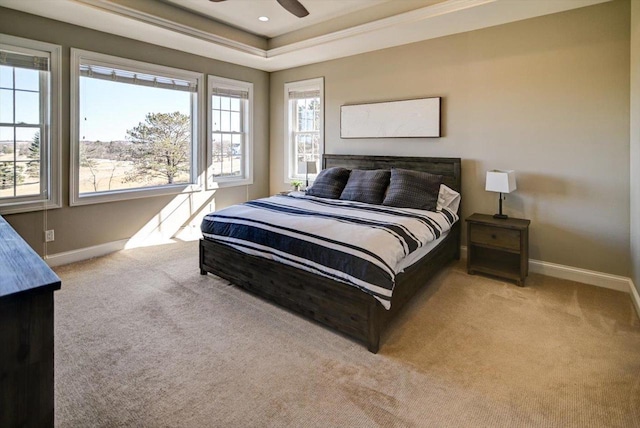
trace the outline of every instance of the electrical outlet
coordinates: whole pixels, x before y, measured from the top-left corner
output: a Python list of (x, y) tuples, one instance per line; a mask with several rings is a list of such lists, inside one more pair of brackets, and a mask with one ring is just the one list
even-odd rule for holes
[(54, 230), (53, 229), (51, 230), (46, 230), (45, 233), (45, 242), (51, 242), (55, 240)]

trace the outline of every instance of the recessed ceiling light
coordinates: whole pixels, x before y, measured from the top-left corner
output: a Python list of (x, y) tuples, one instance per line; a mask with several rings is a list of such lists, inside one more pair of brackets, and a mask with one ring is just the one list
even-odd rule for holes
[(265, 22), (269, 21), (269, 18), (265, 16), (261, 16), (257, 19), (263, 22)]

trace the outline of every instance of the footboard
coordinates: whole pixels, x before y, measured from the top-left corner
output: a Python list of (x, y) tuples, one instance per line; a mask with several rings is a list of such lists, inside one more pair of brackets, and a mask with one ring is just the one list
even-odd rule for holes
[(459, 250), (460, 226), (458, 222), (443, 241), (424, 258), (397, 276), (390, 310), (385, 310), (375, 298), (356, 288), (340, 282), (267, 259), (246, 254), (220, 243), (202, 239), (200, 243), (200, 272), (205, 275), (210, 272), (258, 295), (343, 333), (365, 344), (370, 352), (378, 353), (381, 333), (391, 320), (423, 285), (443, 267), (457, 256)]
[(200, 274), (212, 273), (250, 291), (255, 294), (294, 311), (343, 333), (367, 345), (368, 349), (375, 354), (378, 350), (380, 333), (379, 309), (384, 310), (381, 304), (371, 296), (351, 286), (289, 266), (270, 260), (243, 253), (226, 245), (202, 239), (200, 243)]

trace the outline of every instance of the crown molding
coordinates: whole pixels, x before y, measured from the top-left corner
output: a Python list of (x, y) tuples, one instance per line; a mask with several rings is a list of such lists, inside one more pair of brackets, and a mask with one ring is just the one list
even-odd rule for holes
[(264, 49), (212, 33), (194, 28), (107, 0), (52, 0), (44, 1), (0, 0), (0, 6), (6, 7), (64, 22), (210, 58), (270, 72), (302, 66), (435, 38), (479, 29), (606, 2), (610, 0), (449, 0), (412, 11), (271, 49)]
[(396, 26), (402, 26), (408, 24), (414, 24), (437, 16), (454, 13), (470, 8), (477, 7), (486, 4), (495, 2), (500, 0), (449, 0), (444, 2), (374, 21), (324, 35), (293, 43), (280, 47), (267, 50), (267, 57), (271, 58), (281, 55), (353, 37), (385, 29)]
[(148, 24), (174, 32), (192, 37), (252, 55), (264, 58), (267, 58), (267, 51), (247, 44), (197, 29), (144, 12), (115, 3), (104, 0), (71, 0), (72, 2), (83, 4), (101, 11), (115, 14), (124, 17)]

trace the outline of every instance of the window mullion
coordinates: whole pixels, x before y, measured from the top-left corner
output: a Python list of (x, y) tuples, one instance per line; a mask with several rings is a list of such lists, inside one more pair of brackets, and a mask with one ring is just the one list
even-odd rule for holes
[(198, 166), (199, 150), (197, 143), (199, 139), (198, 137), (199, 119), (197, 114), (198, 110), (198, 99), (197, 92), (191, 93), (190, 102), (190, 115), (192, 119), (190, 148), (191, 152), (190, 166), (190, 183), (197, 183), (198, 179)]
[(15, 67), (12, 68), (12, 84), (13, 88), (12, 93), (13, 102), (12, 109), (14, 127), (13, 140), (13, 181), (12, 185), (13, 189), (13, 197), (17, 197), (17, 176), (16, 172), (17, 141), (17, 130), (15, 126), (17, 122), (16, 117), (16, 85)]
[(39, 76), (40, 102), (39, 153), (40, 194), (46, 197), (50, 182), (49, 177), (49, 161), (50, 157), (49, 152), (49, 144), (50, 138), (48, 125), (50, 122), (50, 112), (48, 107), (49, 103), (49, 87), (47, 73), (40, 71)]
[(12, 127), (19, 128), (29, 128), (38, 127), (42, 124), (40, 123), (18, 123), (2, 122), (4, 123), (0, 123), (0, 126)]
[(246, 161), (247, 152), (248, 150), (246, 146), (246, 139), (245, 135), (246, 133), (245, 106), (245, 102), (242, 98), (239, 102), (239, 108), (238, 115), (239, 113), (240, 137), (240, 145), (241, 149), (240, 156), (240, 161), (241, 175), (244, 179), (246, 176), (246, 170), (248, 169)]
[(297, 114), (298, 104), (298, 100), (292, 100), (290, 104), (291, 130), (289, 146), (289, 151), (291, 159), (290, 161), (291, 175), (295, 177), (299, 176), (298, 175), (297, 166), (297, 136), (298, 118)]

